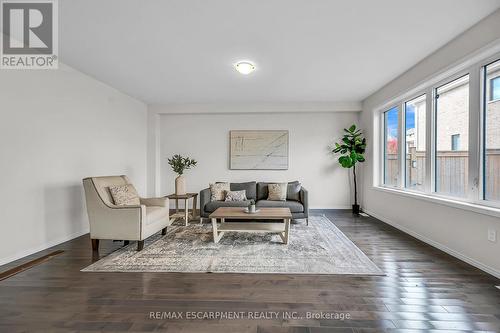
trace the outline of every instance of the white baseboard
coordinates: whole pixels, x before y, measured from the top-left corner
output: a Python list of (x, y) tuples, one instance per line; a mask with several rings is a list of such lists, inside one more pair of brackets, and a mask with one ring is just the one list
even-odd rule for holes
[(471, 265), (497, 278), (500, 278), (500, 272), (494, 268), (484, 264), (463, 254), (444, 245), (429, 238), (411, 230), (385, 217), (378, 215), (378, 214), (368, 210), (363, 211), (385, 223), (390, 225), (420, 240), (446, 253)]
[(35, 247), (16, 253), (15, 255), (3, 258), (0, 258), (0, 266), (22, 258), (57, 245), (81, 236), (88, 233), (89, 229), (87, 229), (76, 232), (45, 243)]
[(310, 211), (312, 209), (322, 210), (335, 209), (352, 209), (352, 207), (348, 205), (341, 205), (337, 206), (330, 206), (326, 207), (322, 206), (321, 207), (315, 206), (309, 207)]

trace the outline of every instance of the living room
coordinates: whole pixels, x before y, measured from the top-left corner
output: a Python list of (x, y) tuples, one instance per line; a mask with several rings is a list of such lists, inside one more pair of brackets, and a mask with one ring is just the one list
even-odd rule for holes
[(0, 132), (1, 170), (0, 332), (151, 331), (188, 332), (447, 332), (500, 331), (500, 153), (500, 0), (378, 1), (195, 1), (79, 0), (1, 1), (2, 32), (0, 78)]

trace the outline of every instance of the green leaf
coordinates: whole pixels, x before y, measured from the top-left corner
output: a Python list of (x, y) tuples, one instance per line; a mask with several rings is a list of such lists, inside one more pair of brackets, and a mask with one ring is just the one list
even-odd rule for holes
[(349, 129), (349, 132), (354, 132), (356, 129), (356, 125), (353, 124)]

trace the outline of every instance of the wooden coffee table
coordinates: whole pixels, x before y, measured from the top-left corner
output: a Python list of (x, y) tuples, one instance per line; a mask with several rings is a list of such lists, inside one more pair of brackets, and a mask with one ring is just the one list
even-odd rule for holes
[[(288, 244), (289, 236), (290, 222), (292, 218), (292, 215), (289, 208), (262, 208), (256, 213), (251, 214), (245, 213), (243, 207), (220, 207), (211, 214), (209, 216), (212, 222), (214, 242), (217, 244), (224, 234), (226, 232), (242, 232), (265, 233), (278, 233), (283, 241), (284, 244)], [(283, 220), (283, 223), (253, 222), (257, 220), (267, 220), (272, 219)], [(225, 222), (226, 219), (231, 219), (246, 220), (241, 222)], [(220, 225), (217, 225), (217, 219), (220, 219)]]

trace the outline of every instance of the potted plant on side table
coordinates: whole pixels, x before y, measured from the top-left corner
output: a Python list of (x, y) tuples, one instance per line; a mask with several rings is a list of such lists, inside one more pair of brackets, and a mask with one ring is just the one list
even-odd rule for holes
[(363, 133), (353, 124), (349, 129), (344, 129), (344, 135), (340, 143), (335, 143), (335, 148), (332, 149), (332, 153), (341, 155), (338, 160), (339, 164), (344, 168), (352, 168), (353, 172), (354, 190), (354, 203), (352, 207), (353, 214), (359, 215), (360, 211), (360, 207), (357, 201), (357, 189), (356, 166), (357, 162), (364, 162), (365, 160), (364, 154), (366, 149), (366, 138), (363, 137)]
[(171, 167), (174, 172), (178, 175), (175, 180), (175, 195), (182, 195), (186, 194), (186, 183), (184, 175), (184, 171), (193, 167), (197, 165), (197, 161), (188, 157), (184, 157), (178, 154), (177, 154), (168, 159), (168, 163)]

